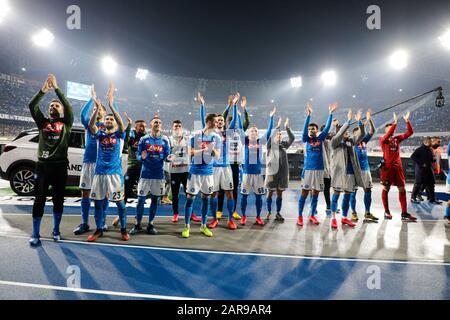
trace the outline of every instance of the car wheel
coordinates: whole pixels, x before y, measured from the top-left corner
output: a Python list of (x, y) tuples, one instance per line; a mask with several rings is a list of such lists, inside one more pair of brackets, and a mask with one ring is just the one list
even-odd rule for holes
[(10, 184), (11, 188), (17, 195), (24, 196), (30, 196), (34, 195), (35, 184), (34, 173), (34, 168), (27, 166), (20, 166), (13, 169), (10, 176)]

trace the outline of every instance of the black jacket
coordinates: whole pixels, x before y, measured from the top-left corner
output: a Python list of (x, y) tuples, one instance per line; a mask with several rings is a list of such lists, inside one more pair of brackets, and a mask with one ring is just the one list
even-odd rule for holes
[(432, 166), (433, 158), (433, 154), (431, 148), (428, 147), (422, 144), (419, 148), (417, 148), (411, 156), (411, 158), (415, 163), (415, 179), (417, 184), (435, 184), (435, 179)]

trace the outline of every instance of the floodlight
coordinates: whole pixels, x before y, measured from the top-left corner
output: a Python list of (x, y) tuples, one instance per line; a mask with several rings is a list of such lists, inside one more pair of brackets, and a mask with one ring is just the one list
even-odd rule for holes
[(337, 80), (337, 76), (335, 72), (335, 71), (330, 70), (324, 72), (321, 77), (322, 81), (325, 86), (333, 86), (336, 84)]
[(47, 29), (42, 29), (42, 30), (32, 36), (33, 43), (37, 46), (40, 47), (47, 47), (51, 45), (55, 38), (52, 32), (51, 32)]
[(442, 45), (445, 49), (450, 50), (450, 28), (449, 30), (438, 38)]
[(149, 72), (147, 69), (143, 69), (139, 68), (137, 71), (136, 75), (136, 79), (143, 81), (146, 80), (147, 77)]
[(0, 23), (2, 23), (10, 11), (10, 7), (8, 1), (6, 0), (0, 0)]
[(104, 72), (108, 75), (112, 75), (115, 74), (118, 65), (117, 63), (112, 57), (108, 56), (107, 56), (103, 58), (102, 63), (102, 68)]
[(407, 52), (404, 50), (396, 50), (390, 57), (390, 64), (393, 69), (397, 70), (401, 70), (407, 67), (408, 65), (408, 60), (409, 56)]
[(296, 77), (294, 77), (290, 79), (291, 84), (292, 88), (298, 88), (302, 87), (302, 77), (300, 76)]

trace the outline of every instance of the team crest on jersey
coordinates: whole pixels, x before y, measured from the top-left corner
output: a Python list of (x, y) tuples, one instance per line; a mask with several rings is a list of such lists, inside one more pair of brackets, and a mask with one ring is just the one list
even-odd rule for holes
[(96, 196), (96, 193), (92, 193), (91, 196), (93, 198), (97, 197)]
[(81, 185), (83, 188), (86, 187), (86, 183), (82, 183)]
[(52, 133), (61, 133), (64, 127), (64, 125), (62, 122), (58, 122), (52, 123), (50, 122), (46, 122), (43, 126), (42, 130), (47, 133), (51, 132)]

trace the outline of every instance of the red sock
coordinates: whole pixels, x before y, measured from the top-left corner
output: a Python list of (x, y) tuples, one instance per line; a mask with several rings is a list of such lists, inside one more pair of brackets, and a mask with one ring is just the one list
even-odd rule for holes
[(389, 210), (388, 195), (388, 191), (387, 191), (383, 189), (382, 194), (382, 200), (385, 212), (387, 213), (391, 212)]
[(407, 213), (407, 208), (406, 195), (406, 191), (402, 191), (404, 192), (399, 192), (399, 199), (401, 207), (402, 213)]

